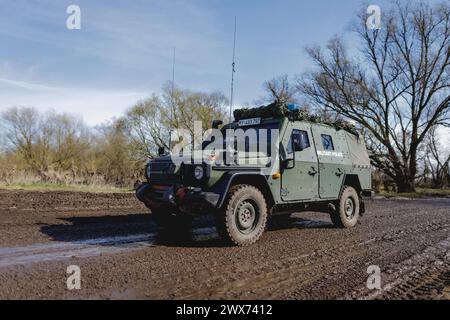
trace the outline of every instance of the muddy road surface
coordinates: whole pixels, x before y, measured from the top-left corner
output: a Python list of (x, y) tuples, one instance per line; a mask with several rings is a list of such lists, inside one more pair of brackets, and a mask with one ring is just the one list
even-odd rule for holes
[[(296, 213), (287, 221), (274, 223), (257, 244), (245, 248), (227, 247), (219, 239), (209, 219), (196, 220), (189, 234), (170, 235), (159, 231), (145, 208), (137, 202), (132, 194), (93, 194), (54, 192), (49, 193), (0, 191), (0, 299), (218, 299), (450, 299), (450, 199), (410, 200), (375, 200), (367, 203), (367, 212), (357, 227), (350, 230), (337, 229), (332, 226), (328, 215), (319, 213)], [(81, 273), (81, 290), (67, 290), (67, 267), (71, 265), (79, 266)], [(368, 290), (368, 266), (379, 266), (382, 290)]]

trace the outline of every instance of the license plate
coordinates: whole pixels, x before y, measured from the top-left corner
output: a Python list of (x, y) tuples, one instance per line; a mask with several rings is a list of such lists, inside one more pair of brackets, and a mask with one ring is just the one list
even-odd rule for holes
[(246, 126), (259, 125), (261, 122), (261, 118), (254, 118), (252, 119), (248, 119), (240, 120), (239, 122), (239, 126)]

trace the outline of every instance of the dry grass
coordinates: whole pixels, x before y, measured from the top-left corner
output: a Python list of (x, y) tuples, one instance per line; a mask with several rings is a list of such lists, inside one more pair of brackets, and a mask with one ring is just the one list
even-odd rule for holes
[(416, 192), (405, 193), (387, 192), (383, 191), (379, 194), (388, 198), (398, 197), (413, 198), (420, 198), (441, 197), (450, 197), (450, 189), (440, 189), (424, 188), (418, 187), (417, 189), (416, 187)]
[(133, 192), (132, 187), (122, 187), (106, 183), (103, 177), (98, 175), (94, 175), (83, 177), (71, 175), (65, 172), (48, 171), (43, 177), (35, 174), (22, 171), (15, 171), (0, 170), (0, 188), (10, 190), (46, 191), (65, 191), (88, 192), (108, 193), (123, 192)]
[(3, 184), (0, 184), (0, 189), (13, 190), (39, 191), (69, 191), (78, 192), (101, 193), (117, 193), (134, 192), (131, 188), (121, 188), (113, 186), (103, 185), (91, 185), (69, 184), (45, 183), (27, 183), (29, 184), (21, 183), (11, 184), (7, 185)]

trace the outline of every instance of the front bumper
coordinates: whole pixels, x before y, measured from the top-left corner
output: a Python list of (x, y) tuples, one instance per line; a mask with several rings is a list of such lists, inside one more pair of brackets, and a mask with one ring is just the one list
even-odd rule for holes
[(213, 209), (217, 207), (221, 195), (211, 192), (205, 192), (199, 188), (195, 188), (171, 186), (159, 186), (143, 183), (136, 189), (136, 197), (150, 209), (168, 205), (176, 207), (184, 211), (192, 211), (196, 210), (201, 211), (209, 209)]

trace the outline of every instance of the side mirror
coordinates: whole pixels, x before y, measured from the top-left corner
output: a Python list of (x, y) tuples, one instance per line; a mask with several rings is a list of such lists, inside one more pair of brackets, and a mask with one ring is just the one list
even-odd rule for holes
[(163, 147), (159, 147), (158, 150), (158, 154), (159, 156), (163, 156), (165, 153), (165, 148)]
[(213, 120), (212, 123), (212, 129), (218, 129), (219, 127), (219, 126), (223, 124), (223, 121), (221, 120)]
[(295, 159), (287, 159), (285, 160), (284, 161), (284, 168), (287, 169), (291, 169), (295, 168)]
[(296, 164), (295, 157), (295, 145), (294, 140), (291, 136), (290, 142), (290, 146), (292, 153), (288, 153), (290, 152), (287, 150), (286, 151), (287, 154), (291, 156), (291, 158), (287, 158), (284, 160), (283, 160), (282, 164), (285, 170), (286, 169), (291, 169), (295, 168), (295, 162)]

